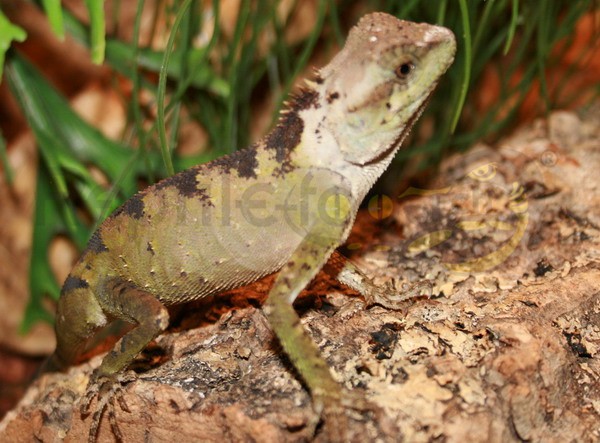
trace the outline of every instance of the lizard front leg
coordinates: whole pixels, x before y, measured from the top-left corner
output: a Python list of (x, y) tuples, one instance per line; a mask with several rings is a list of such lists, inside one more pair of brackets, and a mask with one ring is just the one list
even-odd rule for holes
[(267, 299), (264, 308), (267, 317), (284, 350), (310, 389), (317, 412), (320, 413), (324, 406), (331, 401), (338, 401), (341, 397), (341, 387), (333, 378), (326, 363), (321, 356), (318, 348), (302, 327), (300, 320), (292, 304), (298, 293), (309, 283), (319, 270), (333, 250), (333, 246), (328, 247), (306, 238), (285, 266), (281, 270)]
[(95, 441), (101, 419), (105, 409), (109, 407), (109, 417), (113, 431), (118, 440), (121, 436), (113, 412), (115, 395), (121, 388), (122, 384), (130, 380), (124, 373), (125, 369), (148, 344), (153, 339), (168, 327), (169, 315), (164, 305), (152, 295), (128, 283), (117, 280), (111, 280), (104, 284), (98, 295), (98, 300), (104, 311), (113, 316), (137, 325), (123, 336), (103, 359), (100, 366), (95, 370), (90, 379), (85, 397), (81, 406), (81, 414), (88, 415), (92, 399), (97, 396), (98, 400), (89, 433), (89, 442)]
[[(347, 429), (345, 411), (346, 407), (357, 409), (366, 409), (370, 408), (367, 402), (349, 392), (345, 392), (340, 385), (333, 377), (326, 362), (320, 354), (319, 349), (303, 328), (292, 304), (297, 296), (308, 284), (324, 265), (339, 243), (345, 236), (350, 226), (352, 219), (348, 197), (341, 193), (338, 200), (341, 204), (332, 211), (325, 208), (326, 213), (336, 212), (334, 217), (320, 218), (314, 222), (289, 260), (282, 268), (268, 296), (264, 309), (267, 317), (284, 350), (310, 390), (315, 411), (324, 421), (324, 431), (327, 441), (346, 441), (344, 435)], [(331, 201), (337, 200), (332, 197)]]

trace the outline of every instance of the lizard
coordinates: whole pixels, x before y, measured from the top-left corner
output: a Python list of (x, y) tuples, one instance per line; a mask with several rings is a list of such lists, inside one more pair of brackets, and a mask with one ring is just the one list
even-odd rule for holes
[(92, 398), (99, 397), (89, 440), (93, 441), (112, 386), (122, 383), (128, 364), (169, 325), (168, 306), (208, 297), (279, 272), (262, 308), (273, 331), (311, 395), (313, 407), (332, 437), (343, 435), (341, 412), (356, 400), (335, 381), (318, 349), (301, 324), (292, 302), (322, 268), (334, 274), (340, 282), (363, 294), (366, 304), (379, 304), (395, 310), (414, 293), (399, 294), (389, 286), (378, 286), (335, 250), (347, 239), (362, 200), (393, 158), (425, 106), (439, 80), (453, 62), (457, 44), (451, 31), (443, 27), (404, 21), (382, 12), (365, 15), (350, 31), (343, 49), (295, 94), (281, 113), (278, 124), (261, 140), (247, 148), (183, 171), (141, 190), (113, 212), (92, 235), (87, 246), (63, 284), (58, 302), (55, 324), (57, 347), (46, 363), (45, 371), (63, 370), (74, 363), (91, 337), (117, 317), (134, 325), (105, 356), (91, 376), (81, 410), (88, 415)]

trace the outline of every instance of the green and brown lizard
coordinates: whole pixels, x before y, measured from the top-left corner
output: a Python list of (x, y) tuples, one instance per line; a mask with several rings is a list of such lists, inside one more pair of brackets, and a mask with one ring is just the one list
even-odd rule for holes
[(359, 206), (369, 189), (390, 163), (439, 80), (453, 61), (456, 45), (453, 34), (445, 28), (408, 22), (380, 12), (365, 16), (351, 31), (344, 47), (290, 103), (274, 129), (259, 142), (246, 149), (184, 171), (162, 181), (133, 196), (101, 224), (65, 282), (58, 303), (56, 322), (57, 349), (48, 362), (47, 369), (62, 369), (74, 362), (90, 337), (116, 317), (136, 325), (110, 350), (91, 378), (83, 410), (87, 410), (92, 399), (99, 394), (98, 423), (110, 385), (120, 384), (121, 376), (138, 353), (169, 325), (167, 306), (207, 297), (254, 281), (266, 275), (279, 271), (263, 309), (280, 343), (311, 392), (314, 407), (330, 428), (340, 427), (338, 419), (349, 397), (332, 377), (315, 344), (305, 332), (291, 303), (324, 266), (340, 281), (363, 294), (367, 302), (395, 308), (412, 294), (397, 295), (390, 287), (378, 287), (335, 251), (347, 238)]

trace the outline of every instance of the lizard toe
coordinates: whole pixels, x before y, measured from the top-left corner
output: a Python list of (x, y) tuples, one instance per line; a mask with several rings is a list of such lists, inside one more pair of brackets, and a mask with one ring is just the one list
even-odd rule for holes
[(92, 443), (96, 441), (101, 421), (106, 411), (113, 433), (118, 442), (122, 440), (122, 436), (116, 420), (115, 405), (116, 400), (124, 411), (129, 410), (122, 396), (124, 386), (135, 378), (130, 370), (128, 373), (101, 375), (93, 374), (89, 381), (86, 393), (83, 398), (80, 407), (80, 411), (83, 416), (91, 415), (93, 399), (97, 398), (88, 435), (88, 442)]
[[(393, 430), (389, 435), (399, 435), (399, 431), (394, 428), (392, 421), (381, 407), (367, 400), (364, 396), (352, 391), (343, 391), (341, 396), (333, 401), (329, 400), (325, 403), (320, 415), (320, 421), (315, 429), (315, 441), (334, 442), (372, 441), (382, 436), (374, 437), (378, 432), (376, 428), (380, 425), (388, 431)], [(377, 427), (366, 425), (376, 423)]]
[(393, 310), (400, 310), (403, 306), (404, 302), (413, 298), (424, 297), (430, 297), (432, 288), (431, 284), (429, 282), (425, 281), (414, 284), (405, 290), (399, 291), (396, 287), (396, 281), (392, 283), (388, 283), (381, 288), (366, 297), (366, 302), (367, 306), (380, 305)]

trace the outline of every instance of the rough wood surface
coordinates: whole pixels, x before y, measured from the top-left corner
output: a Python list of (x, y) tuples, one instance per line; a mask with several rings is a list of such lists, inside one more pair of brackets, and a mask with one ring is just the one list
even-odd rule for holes
[[(434, 285), (433, 298), (407, 302), (404, 312), (392, 312), (379, 307), (364, 310), (358, 297), (320, 276), (297, 303), (302, 319), (341, 382), (384, 408), (385, 417), (353, 416), (350, 433), (358, 437), (388, 441), (598, 441), (600, 437), (600, 198), (600, 108), (580, 114), (556, 113), (492, 147), (480, 146), (468, 154), (445, 161), (437, 180), (427, 185), (427, 191), (414, 189), (393, 200), (392, 215), (379, 221), (364, 212), (350, 241), (353, 258), (381, 282), (393, 277), (401, 283), (428, 280)], [(125, 441), (183, 441), (304, 441), (310, 439), (308, 424), (314, 416), (307, 393), (282, 354), (258, 306), (271, 281), (267, 279), (219, 298), (212, 309), (189, 309), (175, 316), (175, 326), (139, 359), (137, 381), (125, 385), (113, 411)], [(37, 381), (17, 408), (0, 423), (0, 441), (80, 441), (86, 438), (92, 417), (81, 417), (77, 408), (91, 371), (102, 356), (97, 356), (66, 374), (47, 375)], [(99, 441), (115, 441), (106, 413), (99, 434)], [(388, 209), (372, 212), (385, 217)], [(217, 322), (205, 321), (219, 313)], [(203, 312), (202, 322), (194, 312)]]

